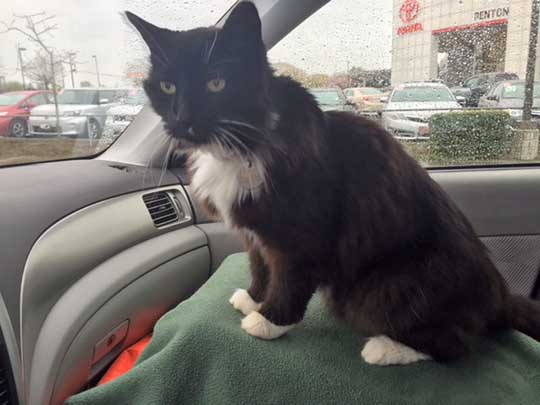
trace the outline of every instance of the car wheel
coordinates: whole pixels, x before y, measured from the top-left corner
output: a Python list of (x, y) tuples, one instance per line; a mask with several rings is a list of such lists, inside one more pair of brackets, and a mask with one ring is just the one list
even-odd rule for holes
[(88, 139), (98, 139), (101, 137), (101, 133), (102, 133), (101, 127), (97, 121), (97, 120), (93, 119), (89, 119), (87, 126), (87, 135)]
[(10, 137), (21, 138), (27, 135), (27, 124), (25, 120), (19, 119), (13, 119), (10, 124), (9, 129), (9, 135)]

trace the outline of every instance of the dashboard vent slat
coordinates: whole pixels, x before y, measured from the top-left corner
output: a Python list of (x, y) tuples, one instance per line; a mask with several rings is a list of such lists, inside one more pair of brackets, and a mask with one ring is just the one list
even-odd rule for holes
[(171, 197), (166, 191), (143, 195), (143, 200), (146, 206), (155, 226), (160, 227), (174, 223), (179, 221), (178, 210)]

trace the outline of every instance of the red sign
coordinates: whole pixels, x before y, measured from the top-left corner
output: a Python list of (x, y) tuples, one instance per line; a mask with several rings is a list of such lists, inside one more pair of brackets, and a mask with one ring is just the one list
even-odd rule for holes
[(421, 23), (415, 23), (411, 24), (418, 16), (420, 12), (420, 3), (416, 0), (406, 0), (402, 5), (399, 12), (399, 16), (402, 22), (409, 25), (398, 28), (397, 33), (400, 36), (412, 33), (423, 31), (423, 27)]
[(398, 28), (397, 34), (400, 36), (417, 32), (423, 31), (423, 27), (421, 23), (416, 23), (414, 24)]
[(399, 12), (400, 18), (403, 23), (408, 24), (415, 20), (418, 16), (420, 11), (420, 6), (417, 0), (406, 0), (401, 7)]
[(145, 74), (142, 72), (128, 72), (127, 75), (128, 78), (133, 79), (141, 79), (145, 78)]

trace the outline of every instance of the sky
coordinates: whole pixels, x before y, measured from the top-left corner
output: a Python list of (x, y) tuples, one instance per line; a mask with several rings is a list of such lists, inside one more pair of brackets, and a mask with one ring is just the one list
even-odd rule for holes
[[(214, 24), (235, 1), (231, 0), (59, 0), (0, 1), (0, 21), (10, 23), (15, 15), (42, 12), (55, 16), (58, 29), (44, 35), (46, 43), (59, 50), (77, 52), (77, 72), (75, 76), (76, 86), (82, 81), (90, 81), (93, 85), (97, 84), (93, 55), (96, 55), (102, 84), (108, 86), (125, 86), (125, 64), (147, 55), (147, 49), (121, 15), (122, 11), (129, 10), (157, 25), (173, 29), (182, 30)], [(299, 26), (269, 52), (271, 62), (286, 62), (310, 72), (331, 73), (345, 71), (348, 66), (360, 66), (367, 69), (390, 68), (392, 35), (392, 0), (333, 0)], [(23, 61), (31, 58), (37, 47), (17, 32), (0, 34), (0, 75), (4, 75), (7, 80), (22, 80), (18, 68), (16, 47), (18, 43), (27, 50), (23, 52)], [(65, 80), (66, 87), (71, 87), (71, 79), (67, 74)]]

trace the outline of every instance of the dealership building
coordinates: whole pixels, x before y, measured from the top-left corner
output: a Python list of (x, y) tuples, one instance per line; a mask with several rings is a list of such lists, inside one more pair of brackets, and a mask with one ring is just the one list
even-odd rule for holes
[[(392, 85), (410, 81), (429, 80), (439, 78), (451, 84), (456, 84), (475, 74), (502, 71), (516, 73), (521, 78), (525, 78), (528, 51), (531, 11), (531, 0), (394, 0), (392, 67)], [(539, 77), (540, 66), (535, 71)]]

